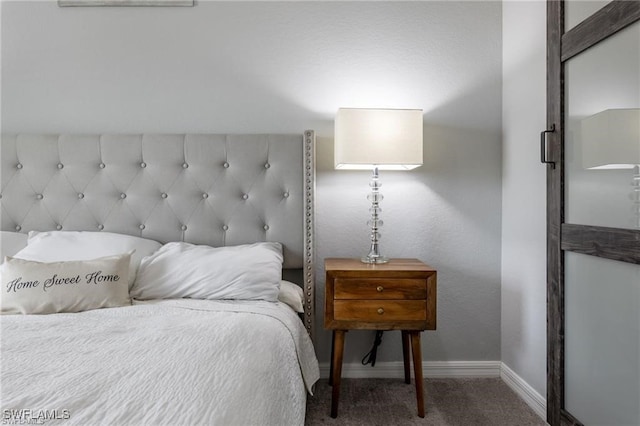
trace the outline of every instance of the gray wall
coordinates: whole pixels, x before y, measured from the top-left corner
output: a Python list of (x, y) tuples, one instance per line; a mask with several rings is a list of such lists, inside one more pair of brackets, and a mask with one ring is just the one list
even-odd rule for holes
[(539, 133), (546, 124), (546, 3), (538, 1), (528, 2), (503, 2), (503, 118), (502, 213), (502, 329), (501, 333), (502, 361), (546, 399), (546, 169), (539, 161)]
[[(425, 110), (425, 165), (415, 171), (383, 173), (383, 252), (390, 256), (417, 257), (438, 269), (438, 331), (425, 333), (423, 353), (426, 360), (500, 360), (501, 166), (501, 6), (500, 2), (201, 2), (194, 8), (58, 8), (54, 2), (2, 2), (2, 125), (5, 132), (296, 132), (313, 127), (318, 133), (317, 226), (318, 265), (325, 257), (362, 255), (367, 249), (368, 172), (333, 171), (333, 117), (338, 107), (417, 107)], [(345, 362), (359, 362), (371, 344), (372, 332), (351, 332), (347, 341)], [(317, 269), (318, 285), (319, 360), (328, 361), (329, 335), (321, 330), (325, 270)], [(401, 361), (400, 339), (396, 332), (385, 338), (378, 361)]]

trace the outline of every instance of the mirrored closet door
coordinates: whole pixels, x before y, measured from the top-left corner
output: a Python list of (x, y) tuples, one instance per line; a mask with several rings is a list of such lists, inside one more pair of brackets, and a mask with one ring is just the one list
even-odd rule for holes
[(640, 425), (640, 1), (621, 1), (605, 2), (568, 0), (548, 2), (548, 129), (541, 136), (541, 155), (548, 164), (548, 422), (553, 425), (570, 424), (621, 426)]

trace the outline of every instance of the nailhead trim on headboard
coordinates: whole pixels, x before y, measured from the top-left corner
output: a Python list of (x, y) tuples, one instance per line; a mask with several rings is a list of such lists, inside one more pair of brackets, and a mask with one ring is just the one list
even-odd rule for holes
[(312, 338), (314, 337), (315, 299), (315, 280), (314, 273), (315, 269), (314, 260), (314, 237), (315, 233), (314, 226), (315, 169), (315, 135), (313, 131), (305, 131), (304, 136), (304, 199), (305, 211), (304, 242), (304, 258), (303, 277), (304, 275), (305, 311), (304, 321), (307, 329)]

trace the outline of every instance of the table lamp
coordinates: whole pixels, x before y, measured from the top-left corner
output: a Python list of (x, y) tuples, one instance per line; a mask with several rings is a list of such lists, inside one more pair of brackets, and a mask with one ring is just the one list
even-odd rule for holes
[(367, 223), (371, 228), (371, 246), (368, 254), (360, 259), (365, 263), (375, 264), (388, 262), (388, 258), (379, 252), (380, 227), (384, 224), (380, 217), (381, 210), (380, 203), (383, 197), (379, 190), (381, 186), (379, 170), (410, 170), (421, 166), (423, 162), (423, 130), (422, 109), (383, 109), (339, 108), (335, 120), (334, 157), (335, 169), (372, 170), (372, 176), (369, 184), (371, 191), (367, 198), (371, 203), (370, 211), (371, 217)]

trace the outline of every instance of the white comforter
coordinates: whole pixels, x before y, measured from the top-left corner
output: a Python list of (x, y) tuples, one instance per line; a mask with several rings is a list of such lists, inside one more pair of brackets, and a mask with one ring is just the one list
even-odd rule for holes
[(284, 304), (265, 302), (221, 302), (197, 300), (167, 300), (135, 304), (130, 307), (103, 309), (74, 314), (36, 315), (6, 315), (1, 318), (1, 407), (4, 420), (9, 410), (31, 416), (45, 415), (70, 418), (47, 421), (46, 424), (138, 424), (274, 425), (304, 424), (306, 393), (319, 377), (318, 366), (311, 341), (296, 314)]

